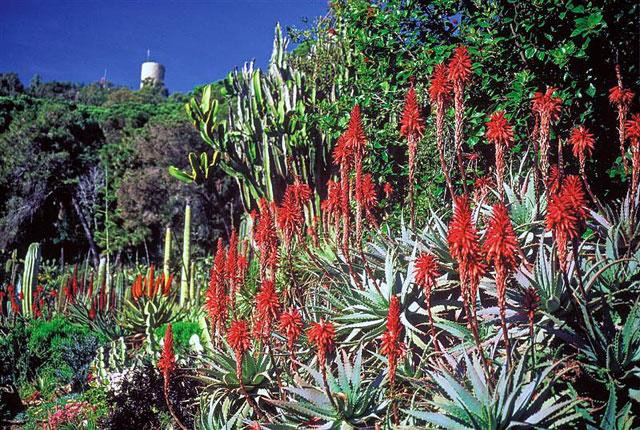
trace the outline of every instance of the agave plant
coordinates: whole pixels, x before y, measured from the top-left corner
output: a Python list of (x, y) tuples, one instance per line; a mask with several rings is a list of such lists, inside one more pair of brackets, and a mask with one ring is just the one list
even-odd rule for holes
[[(582, 312), (585, 329), (584, 337), (576, 336), (581, 353), (587, 370), (598, 379), (604, 382), (612, 381), (623, 387), (632, 387), (640, 385), (640, 302), (636, 302), (624, 319), (621, 314), (621, 327), (616, 326), (609, 315), (602, 318), (603, 323), (599, 324), (591, 313), (582, 305)], [(606, 314), (609, 314), (611, 310), (607, 310)]]
[(616, 394), (616, 388), (614, 384), (610, 382), (609, 387), (609, 397), (602, 418), (597, 426), (588, 423), (586, 427), (589, 430), (611, 429), (612, 430), (631, 430), (633, 427), (635, 419), (631, 403), (627, 402), (618, 409), (618, 397)]
[[(475, 356), (470, 359), (465, 353), (464, 360), (465, 373), (452, 375), (446, 368), (440, 367), (429, 374), (440, 393), (429, 404), (436, 410), (433, 412), (410, 410), (406, 412), (414, 418), (443, 428), (460, 430), (464, 429), (493, 430), (515, 428), (562, 428), (580, 416), (574, 411), (577, 402), (554, 392), (555, 383), (558, 377), (558, 363), (548, 365), (540, 370), (526, 370), (527, 357), (525, 353), (511, 372), (507, 371), (506, 364), (500, 367), (498, 378), (494, 385), (489, 384), (485, 377), (480, 360)], [(450, 363), (456, 361), (449, 356)]]
[[(224, 417), (232, 417), (248, 406), (241, 393), (241, 385), (237, 377), (235, 360), (233, 351), (225, 341), (221, 349), (216, 349), (202, 359), (202, 366), (196, 370), (194, 378), (204, 384), (203, 398), (207, 400), (207, 416), (211, 415), (213, 422), (219, 422)], [(254, 355), (245, 354), (242, 363), (242, 381), (249, 395), (256, 395), (259, 390), (267, 387), (270, 381), (269, 373), (273, 367), (269, 354), (258, 353)], [(245, 411), (239, 415), (243, 416), (249, 411)]]
[(384, 380), (384, 373), (380, 373), (372, 380), (365, 379), (362, 367), (362, 348), (356, 354), (353, 362), (349, 359), (344, 351), (336, 356), (337, 374), (328, 373), (328, 382), (333, 399), (329, 399), (323, 387), (322, 375), (317, 371), (305, 365), (301, 366), (313, 380), (315, 386), (285, 387), (286, 391), (291, 394), (289, 401), (271, 400), (287, 419), (282, 424), (262, 424), (266, 429), (297, 429), (304, 425), (308, 426), (312, 424), (327, 429), (342, 429), (359, 428), (370, 425), (380, 418), (389, 401), (383, 398), (384, 392), (381, 388)]
[(245, 421), (250, 414), (251, 410), (250, 406), (246, 404), (239, 408), (234, 412), (232, 412), (232, 400), (227, 397), (222, 398), (206, 397), (204, 396), (200, 398), (199, 415), (197, 421), (199, 430), (224, 430), (243, 429)]

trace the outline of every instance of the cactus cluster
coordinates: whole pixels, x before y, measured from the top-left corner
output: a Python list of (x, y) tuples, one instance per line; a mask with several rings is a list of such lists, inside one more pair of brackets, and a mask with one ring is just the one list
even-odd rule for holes
[(257, 200), (264, 197), (271, 201), (280, 201), (287, 184), (296, 179), (311, 186), (323, 197), (330, 170), (330, 154), (333, 144), (332, 137), (324, 133), (312, 123), (311, 116), (315, 108), (317, 91), (315, 80), (308, 78), (288, 61), (287, 47), (289, 42), (278, 25), (275, 30), (273, 50), (268, 70), (264, 72), (254, 67), (253, 62), (245, 64), (243, 68), (230, 73), (224, 82), (230, 105), (227, 119), (218, 119), (220, 105), (214, 97), (213, 85), (206, 86), (199, 97), (194, 97), (186, 106), (187, 112), (204, 141), (215, 150), (211, 163), (207, 154), (202, 154), (199, 163), (194, 153), (189, 156), (192, 172), (188, 174), (175, 168), (170, 169), (171, 174), (184, 181), (201, 181), (207, 179), (209, 167), (217, 164), (223, 171), (236, 179), (240, 188), (242, 201), (246, 210), (257, 208)]

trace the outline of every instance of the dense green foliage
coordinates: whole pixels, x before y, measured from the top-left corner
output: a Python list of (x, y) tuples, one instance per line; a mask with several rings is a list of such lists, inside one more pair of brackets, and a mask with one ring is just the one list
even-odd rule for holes
[(138, 91), (97, 85), (80, 86), (63, 83), (42, 83), (36, 80), (25, 90), (11, 73), (2, 75), (0, 96), (0, 152), (4, 155), (0, 170), (0, 193), (4, 197), (0, 212), (0, 250), (18, 249), (22, 253), (30, 242), (42, 242), (46, 258), (66, 258), (73, 261), (89, 254), (96, 265), (98, 256), (108, 248), (112, 261), (134, 260), (137, 255), (155, 257), (161, 250), (151, 245), (159, 243), (166, 225), (180, 225), (185, 201), (191, 201), (195, 217), (205, 220), (193, 236), (197, 249), (203, 249), (218, 237), (227, 235), (236, 212), (233, 185), (217, 173), (211, 183), (198, 187), (181, 186), (168, 176), (167, 167), (181, 160), (183, 151), (200, 150), (204, 146), (188, 121), (177, 94), (167, 99), (160, 89), (147, 86)]
[[(547, 428), (631, 429), (640, 415), (640, 193), (631, 194), (618, 150), (616, 113), (606, 97), (616, 82), (615, 65), (619, 64), (625, 88), (640, 89), (640, 7), (636, 2), (389, 0), (331, 1), (330, 12), (308, 28), (288, 30), (298, 45), (292, 52), (277, 26), (271, 63), (264, 72), (249, 64), (220, 81), (181, 96), (150, 85), (136, 91), (106, 85), (32, 81), (26, 89), (14, 73), (0, 74), (0, 194), (0, 248), (7, 263), (0, 286), (0, 393), (14, 393), (15, 408), (0, 404), (0, 421), (15, 417), (31, 429), (64, 415), (69, 428), (193, 428), (231, 430), (245, 428), (435, 428), (466, 429)], [(464, 94), (464, 165), (454, 155), (455, 108), (448, 106), (443, 127), (437, 130), (427, 89), (436, 64), (446, 63), (457, 46), (467, 46), (474, 66)], [(495, 110), (504, 110), (515, 134), (503, 183), (480, 182), (454, 204), (445, 191), (443, 169), (452, 170), (455, 195), (465, 190), (455, 167), (467, 170), (470, 183), (498, 172), (496, 144), (488, 141), (486, 120)], [(565, 168), (546, 184), (539, 179), (542, 157), (534, 152), (533, 94), (557, 86), (563, 109), (551, 132), (550, 160)], [(417, 222), (407, 222), (407, 140), (399, 131), (409, 85), (416, 85), (418, 112), (427, 123), (417, 147)], [(579, 177), (576, 149), (566, 144), (570, 130), (581, 123), (595, 133), (595, 148)], [(363, 170), (374, 182), (363, 199), (355, 153), (333, 158), (341, 135), (363, 146)], [(189, 225), (195, 252), (178, 262), (185, 202), (194, 216)], [(46, 258), (35, 272), (21, 271), (32, 259), (19, 260), (30, 242), (40, 242)], [(172, 226), (172, 258), (160, 271), (165, 226)], [(371, 206), (360, 231), (352, 222), (366, 198)], [(336, 205), (325, 181), (344, 175)], [(445, 142), (446, 160), (439, 163), (436, 136)], [(97, 260), (107, 253), (111, 259), (112, 272)], [(76, 266), (47, 260), (86, 261)], [(170, 283), (164, 273), (184, 274)], [(638, 136), (630, 145), (640, 155)], [(640, 176), (640, 156), (632, 168)]]

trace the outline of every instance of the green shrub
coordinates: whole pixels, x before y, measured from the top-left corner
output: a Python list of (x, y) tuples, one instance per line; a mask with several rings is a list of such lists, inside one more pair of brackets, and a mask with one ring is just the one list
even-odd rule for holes
[[(197, 322), (185, 321), (172, 322), (172, 328), (174, 339), (174, 346), (179, 350), (189, 350), (189, 339), (195, 334), (202, 336), (202, 331)], [(164, 324), (157, 328), (155, 332), (158, 339), (163, 339), (166, 329), (167, 324)]]

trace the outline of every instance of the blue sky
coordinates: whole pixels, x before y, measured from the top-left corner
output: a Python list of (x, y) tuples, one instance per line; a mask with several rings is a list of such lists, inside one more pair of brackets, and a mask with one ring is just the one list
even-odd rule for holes
[(151, 59), (163, 63), (166, 68), (165, 82), (170, 91), (189, 92), (194, 86), (220, 79), (235, 66), (241, 66), (246, 60), (255, 59), (259, 65), (264, 66), (270, 55), (275, 24), (303, 26), (303, 17), (312, 19), (327, 12), (327, 0), (186, 0), (182, 1), (156, 0), (0, 0), (0, 72), (16, 71), (26, 85), (34, 74), (40, 74), (45, 81), (56, 80), (88, 83), (98, 81), (107, 68), (107, 79), (117, 84), (138, 87), (140, 63), (146, 59), (147, 48), (151, 50)]

